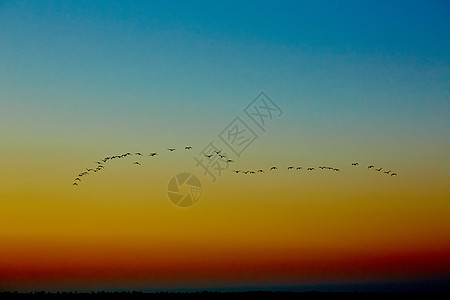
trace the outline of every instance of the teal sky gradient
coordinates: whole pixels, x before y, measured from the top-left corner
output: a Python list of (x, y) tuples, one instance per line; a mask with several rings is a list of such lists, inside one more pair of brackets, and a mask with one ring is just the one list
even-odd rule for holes
[(448, 144), (450, 128), (449, 103), (450, 8), (446, 1), (346, 1), (339, 3), (331, 1), (267, 2), (242, 2), (237, 1), (209, 4), (201, 2), (174, 2), (167, 4), (143, 1), (42, 1), (38, 2), (6, 1), (0, 7), (0, 97), (2, 133), (8, 140), (33, 139), (37, 144), (41, 138), (49, 137), (69, 144), (84, 141), (95, 147), (111, 147), (119, 143), (133, 147), (145, 147), (150, 140), (163, 144), (174, 144), (188, 136), (196, 142), (205, 143), (219, 132), (262, 90), (269, 94), (284, 110), (283, 122), (273, 135), (277, 143), (286, 144), (295, 135), (301, 143), (346, 140), (350, 136), (364, 143), (385, 138), (392, 142), (399, 139)]

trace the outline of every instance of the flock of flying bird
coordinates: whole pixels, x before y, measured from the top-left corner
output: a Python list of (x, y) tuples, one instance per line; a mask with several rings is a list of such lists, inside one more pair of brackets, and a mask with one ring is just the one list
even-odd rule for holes
[[(108, 156), (96, 162), (96, 168), (86, 168), (85, 170), (78, 174), (73, 183), (73, 186), (77, 186), (82, 181), (82, 177), (86, 176), (90, 174), (100, 172), (105, 168), (105, 164), (109, 161), (133, 156), (137, 156), (142, 157), (145, 155), (139, 152), (132, 153), (128, 152), (123, 154), (119, 155)], [(230, 159), (227, 159), (226, 155), (221, 154), (221, 151), (213, 151), (212, 154), (204, 154), (208, 159), (212, 159), (213, 157), (217, 156), (223, 161), (228, 164), (234, 161)], [(265, 173), (264, 169), (259, 169), (257, 170), (233, 170), (234, 173), (238, 174), (238, 173), (246, 175), (248, 174)], [(317, 168), (324, 170), (330, 170), (336, 172), (340, 172), (340, 169), (338, 168), (326, 166), (320, 166)], [(372, 169), (380, 173), (384, 168), (377, 168), (373, 165), (369, 165), (367, 169)], [(288, 166), (286, 170), (301, 170), (304, 169), (300, 166), (295, 167), (293, 166)], [(382, 173), (392, 176), (396, 176), (398, 174), (389, 170)], [(154, 157), (158, 155), (158, 152), (152, 152), (146, 156)], [(268, 171), (273, 171), (278, 170), (278, 166), (272, 166)], [(309, 167), (305, 169), (308, 171), (314, 171), (317, 170), (313, 167)], [(192, 150), (192, 146), (185, 146), (183, 150)], [(176, 150), (176, 148), (167, 148), (168, 152), (172, 152)], [(359, 165), (358, 161), (350, 164), (355, 167)], [(140, 161), (136, 161), (131, 164), (136, 165), (141, 165)]]
[[(78, 186), (78, 184), (82, 181), (82, 177), (90, 174), (95, 173), (102, 171), (105, 167), (105, 165), (108, 161), (134, 156), (138, 156), (142, 157), (145, 155), (140, 152), (135, 152), (134, 154), (130, 152), (129, 152), (122, 154), (118, 155), (108, 156), (100, 160), (95, 162), (98, 165), (94, 168), (86, 168), (85, 170), (78, 174), (78, 175), (75, 179), (72, 185), (74, 186)], [(157, 156), (159, 154), (157, 152), (153, 152), (149, 154), (148, 155), (148, 156), (153, 157)], [(176, 150), (176, 148), (167, 148), (168, 152), (172, 152)], [(136, 161), (131, 164), (141, 166), (141, 163), (138, 161)], [(187, 150), (192, 150), (192, 146), (185, 146), (184, 149)]]
[[(257, 169), (259, 170), (233, 170), (233, 172), (237, 174), (240, 173), (245, 175), (249, 174), (264, 173), (266, 172), (262, 169)], [(340, 169), (338, 168), (326, 166), (320, 166), (317, 168), (324, 170), (331, 170), (336, 172), (340, 172)], [(295, 167), (293, 166), (289, 166), (288, 165), (287, 170), (301, 170), (304, 169), (300, 166)], [(370, 165), (369, 164), (368, 169), (374, 169), (375, 171), (382, 172), (380, 171), (384, 168), (378, 168), (376, 169), (374, 165)], [(392, 176), (397, 176), (397, 173), (393, 172), (390, 170), (388, 171), (384, 171), (385, 174)], [(273, 171), (278, 170), (278, 166), (272, 166), (269, 170), (269, 171)], [(309, 167), (305, 169), (308, 171), (313, 171), (317, 170), (313, 167)], [(355, 162), (350, 165), (354, 166), (358, 166), (360, 164), (357, 162)]]

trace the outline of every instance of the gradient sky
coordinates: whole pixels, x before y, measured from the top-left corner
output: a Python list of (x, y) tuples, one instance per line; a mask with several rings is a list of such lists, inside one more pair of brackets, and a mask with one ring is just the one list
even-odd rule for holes
[[(328, 284), (446, 279), (450, 278), (450, 104), (450, 4), (446, 1), (231, 1), (208, 3), (197, 1), (164, 3), (144, 1), (0, 1), (0, 203), (0, 290), (129, 289), (161, 289)], [(233, 164), (233, 169), (253, 169), (292, 165), (311, 166), (330, 165), (341, 168), (341, 173), (280, 171), (251, 177), (226, 172), (213, 184), (192, 159), (238, 115), (260, 136)], [(203, 193), (197, 205), (182, 210), (170, 202), (165, 191), (170, 178), (180, 172), (191, 172), (202, 181)], [(242, 111), (262, 90), (284, 111), (281, 117), (274, 119), (263, 133)], [(158, 159), (143, 158), (141, 167), (132, 165), (134, 158), (110, 163), (103, 173), (90, 176), (76, 189), (71, 185), (76, 175), (103, 157), (128, 152), (160, 152)], [(366, 169), (371, 164), (398, 172), (397, 178)], [(194, 146), (192, 152), (179, 150), (186, 145)], [(166, 147), (179, 148), (168, 154)], [(350, 166), (356, 160), (361, 166)]]

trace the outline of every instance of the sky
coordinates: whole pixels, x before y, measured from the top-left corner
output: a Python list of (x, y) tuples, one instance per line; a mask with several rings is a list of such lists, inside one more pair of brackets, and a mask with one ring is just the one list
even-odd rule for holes
[[(449, 280), (450, 276), (450, 158), (450, 4), (446, 1), (228, 1), (207, 3), (203, 1), (0, 1), (0, 144), (0, 290), (150, 290), (211, 289), (247, 287), (270, 288), (417, 281)], [(171, 202), (167, 189), (171, 178), (186, 171), (201, 181), (201, 195), (193, 206), (180, 207)], [(209, 162), (204, 155), (211, 142), (233, 161), (211, 178), (194, 158)], [(255, 140), (240, 152), (224, 139), (237, 117)], [(278, 110), (267, 111), (263, 128), (244, 110), (262, 99)], [(83, 176), (74, 187), (74, 179), (103, 158), (129, 152), (133, 155), (104, 162), (104, 170)], [(232, 170), (266, 170), (252, 175)], [(291, 165), (303, 170), (286, 170)], [(336, 171), (318, 166), (332, 166)]]

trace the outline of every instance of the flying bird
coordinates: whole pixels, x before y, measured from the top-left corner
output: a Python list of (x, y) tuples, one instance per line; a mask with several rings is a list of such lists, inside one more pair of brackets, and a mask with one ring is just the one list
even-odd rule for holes
[(306, 169), (308, 170), (315, 170), (315, 168), (310, 168), (312, 167), (308, 168)]
[(391, 176), (397, 176), (397, 173), (392, 173)]
[(296, 168), (296, 170), (301, 170), (303, 168), (299, 166), (299, 167)]
[(76, 178), (75, 181), (77, 180), (80, 181), (82, 180), (80, 178)]
[(174, 148), (168, 148), (167, 150), (171, 151), (171, 152), (177, 149)]
[(240, 170), (234, 170), (232, 171), (236, 173), (236, 174), (240, 172)]
[(139, 152), (136, 152), (135, 155), (141, 156), (143, 155)]
[(265, 172), (261, 169), (260, 168), (257, 172), (263, 173)]
[(370, 165), (369, 164), (368, 169), (374, 168), (374, 165)]
[(378, 168), (380, 169), (374, 169), (379, 172), (382, 170), (382, 169), (383, 168)]
[(221, 150), (217, 151), (213, 151), (217, 154), (221, 153)]
[(157, 155), (157, 153), (155, 152), (151, 153), (150, 152), (149, 156), (153, 156), (152, 157)]
[(208, 158), (210, 158), (214, 155), (204, 155)]
[(134, 162), (133, 164), (140, 165), (142, 165), (138, 162)]
[(230, 159), (225, 162), (228, 163), (233, 162), (234, 161)]
[(289, 170), (293, 170), (295, 168), (292, 166), (290, 166), (286, 169)]
[(388, 171), (383, 172), (386, 174), (388, 174), (392, 171), (390, 170)]
[(78, 184), (77, 183), (73, 183), (74, 186), (78, 186)]
[(219, 157), (223, 159), (223, 158), (227, 157), (224, 155), (220, 155), (219, 153)]
[(337, 171), (338, 171), (339, 173), (340, 169), (336, 168), (332, 170)]
[(355, 166), (360, 165), (358, 164), (360, 163), (356, 162), (351, 164), (353, 165), (351, 166)]
[(275, 166), (274, 166), (269, 169), (271, 170), (275, 170), (279, 169)]
[(185, 150), (191, 150), (193, 148), (191, 146), (187, 146), (186, 145)]

